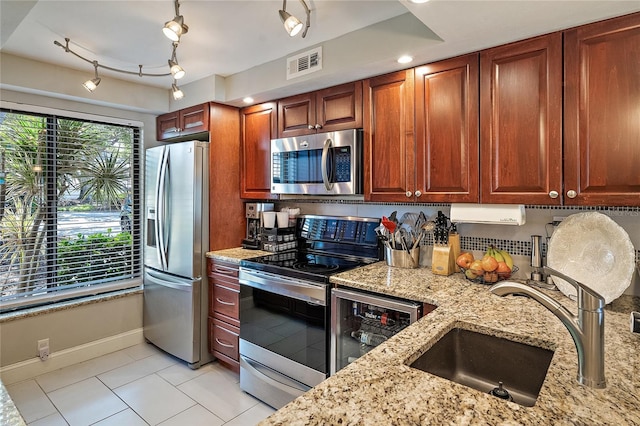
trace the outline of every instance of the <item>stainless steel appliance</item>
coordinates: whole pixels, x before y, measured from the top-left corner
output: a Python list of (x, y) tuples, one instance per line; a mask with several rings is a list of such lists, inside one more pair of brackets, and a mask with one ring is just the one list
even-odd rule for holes
[(262, 227), (262, 212), (267, 211), (274, 211), (274, 203), (245, 203), (246, 231), (246, 237), (242, 242), (242, 247), (249, 249), (257, 249), (261, 248), (260, 235), (260, 230)]
[(315, 134), (306, 136), (277, 139), (271, 140), (271, 192), (278, 194), (350, 195), (362, 193), (362, 143), (363, 133), (361, 129), (355, 129)]
[(240, 285), (240, 388), (276, 408), (280, 408), (326, 378), (329, 370), (330, 301), (329, 278), (333, 274), (378, 261), (381, 256), (375, 229), (379, 225), (380, 219), (345, 217), (333, 217), (304, 215), (297, 218), (298, 250), (278, 253), (241, 261), (239, 277)]
[(334, 288), (331, 292), (331, 346), (330, 373), (334, 374), (341, 369), (420, 318), (424, 312), (422, 303), (369, 294), (361, 291)]
[(209, 144), (205, 142), (191, 141), (151, 148), (146, 151), (145, 166), (144, 289), (143, 315), (144, 335), (145, 339), (167, 352), (185, 361), (194, 369), (212, 360), (207, 348), (207, 289), (205, 253), (208, 249), (208, 160)]

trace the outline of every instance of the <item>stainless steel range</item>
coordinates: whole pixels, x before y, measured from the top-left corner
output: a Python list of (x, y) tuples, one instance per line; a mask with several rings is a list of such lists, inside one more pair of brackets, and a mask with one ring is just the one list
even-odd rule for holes
[(375, 230), (381, 220), (372, 218), (319, 216), (305, 215), (298, 218), (296, 232), (298, 239), (298, 250), (278, 253), (241, 261), (240, 266), (240, 388), (276, 408), (280, 408), (325, 379), (329, 374), (330, 302), (330, 275), (375, 262), (382, 258)]

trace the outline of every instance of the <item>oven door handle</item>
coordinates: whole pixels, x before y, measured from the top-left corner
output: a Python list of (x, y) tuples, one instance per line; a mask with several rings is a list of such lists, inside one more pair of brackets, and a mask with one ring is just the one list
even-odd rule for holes
[(301, 280), (273, 274), (265, 272), (255, 272), (240, 267), (239, 283), (243, 285), (288, 297), (308, 302), (322, 306), (327, 306), (327, 291), (326, 287), (307, 283)]

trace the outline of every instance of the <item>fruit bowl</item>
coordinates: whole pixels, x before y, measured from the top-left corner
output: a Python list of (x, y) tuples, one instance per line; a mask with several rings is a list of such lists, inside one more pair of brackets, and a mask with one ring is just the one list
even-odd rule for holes
[(475, 278), (470, 278), (467, 274), (467, 270), (464, 268), (460, 268), (466, 279), (474, 283), (492, 285), (500, 281), (508, 279), (512, 276), (517, 272), (519, 268), (515, 264), (510, 272), (485, 272)]

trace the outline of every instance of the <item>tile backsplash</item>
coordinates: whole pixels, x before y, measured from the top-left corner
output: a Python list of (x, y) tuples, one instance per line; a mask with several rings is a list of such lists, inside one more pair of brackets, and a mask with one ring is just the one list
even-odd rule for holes
[[(610, 217), (627, 232), (634, 247), (636, 263), (640, 262), (640, 207), (610, 207), (606, 206), (586, 207), (526, 206), (526, 222), (523, 226), (472, 224), (458, 224), (458, 231), (461, 235), (461, 248), (477, 253), (485, 251), (487, 246), (492, 244), (508, 251), (513, 255), (519, 257), (520, 274), (527, 275), (530, 271), (528, 260), (531, 253), (531, 235), (539, 235), (543, 236), (542, 253), (546, 255), (546, 238), (551, 236), (555, 228), (553, 224), (554, 217), (564, 217), (584, 211), (597, 211)], [(406, 212), (415, 213), (422, 211), (429, 217), (433, 217), (440, 211), (449, 216), (450, 204), (441, 203), (421, 204), (367, 203), (357, 200), (331, 200), (289, 200), (278, 202), (275, 208), (290, 207), (299, 207), (302, 214), (314, 214), (344, 216), (381, 217), (390, 215), (392, 211), (397, 211), (399, 217)], [(637, 271), (625, 293), (640, 296), (640, 278)], [(432, 240), (427, 240), (425, 244), (433, 244)]]

